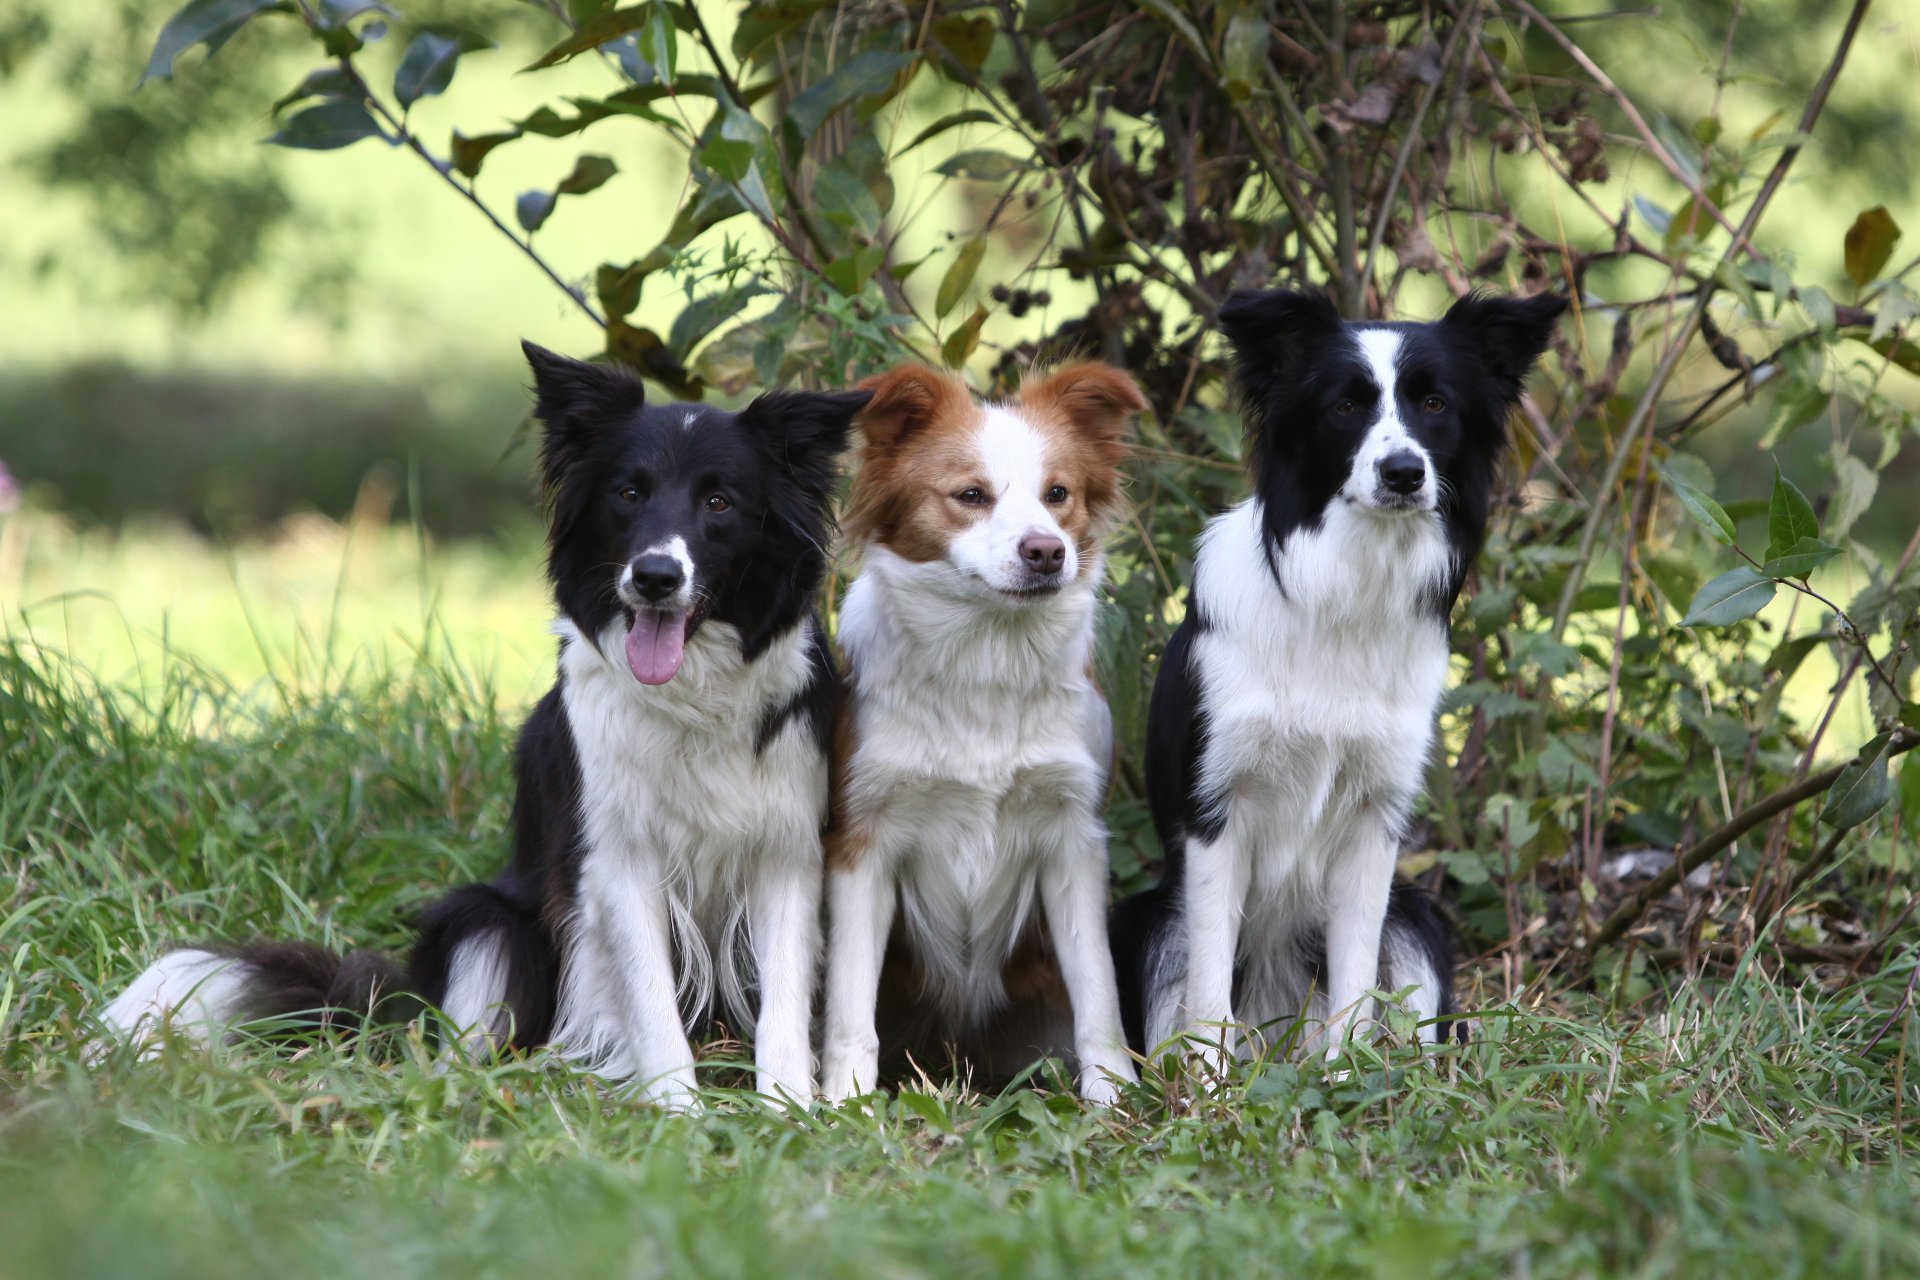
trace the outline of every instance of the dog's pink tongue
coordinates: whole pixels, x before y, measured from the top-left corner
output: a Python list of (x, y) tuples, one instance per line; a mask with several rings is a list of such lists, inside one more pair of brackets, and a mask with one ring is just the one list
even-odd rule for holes
[(661, 685), (672, 679), (682, 664), (687, 620), (685, 613), (642, 610), (637, 612), (626, 641), (626, 652), (630, 667), (636, 679), (646, 685)]

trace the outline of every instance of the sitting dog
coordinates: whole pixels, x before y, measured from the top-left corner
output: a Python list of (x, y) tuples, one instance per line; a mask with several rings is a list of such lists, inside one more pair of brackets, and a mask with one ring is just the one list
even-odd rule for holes
[(1414, 988), (1409, 1001), (1437, 1039), (1452, 1008), (1449, 937), (1431, 902), (1392, 881), (1398, 852), (1432, 747), (1436, 710), (1448, 673), (1448, 615), (1482, 541), (1508, 417), (1565, 304), (1559, 297), (1462, 299), (1437, 324), (1345, 323), (1325, 296), (1273, 291), (1235, 294), (1218, 313), (1231, 344), (1250, 443), (1253, 497), (1210, 522), (1198, 545), (1187, 614), (1166, 648), (1150, 705), (1146, 770), (1151, 808), (1167, 862), (1162, 884), (1119, 905), (1112, 926), (1132, 1045), (1143, 1053), (1182, 1033), (1212, 1042), (1217, 1062), (1234, 1049), (1236, 1024), (1265, 1031), (1304, 1015), (1333, 1055), (1370, 1011), (1369, 990)]
[(657, 1101), (686, 1106), (696, 1083), (688, 1032), (717, 1013), (751, 1026), (760, 1090), (806, 1101), (815, 1091), (810, 1019), (817, 976), (827, 754), (839, 682), (814, 601), (823, 572), (837, 462), (866, 393), (767, 392), (736, 414), (693, 404), (644, 405), (640, 379), (619, 368), (572, 361), (527, 343), (544, 431), (540, 465), (551, 510), (549, 572), (559, 613), (558, 680), (529, 716), (518, 741), (511, 860), (494, 880), (453, 890), (426, 910), (406, 971), (379, 957), (273, 942), (180, 949), (162, 957), (104, 1012), (105, 1023), (129, 1037), (165, 1023), (204, 1039), (236, 1021), (304, 1014), (368, 1016), (383, 994), (406, 992), (440, 1009), (458, 1035), (477, 1047), (553, 1045), (609, 1078), (634, 1079)]
[(839, 635), (848, 666), (848, 689), (834, 745), (833, 815), (827, 842), (829, 926), (823, 1094), (841, 1100), (951, 1055), (976, 1081), (1003, 1081), (1042, 1057), (1070, 1047), (1084, 1097), (1104, 1101), (1135, 1075), (1125, 1050), (1105, 925), (1109, 868), (1103, 813), (1112, 761), (1111, 717), (1093, 678), (1094, 616), (1105, 569), (1101, 538), (1121, 509), (1119, 474), (1129, 417), (1146, 406), (1130, 377), (1104, 364), (1075, 364), (1027, 381), (1014, 402), (978, 404), (958, 378), (923, 367), (904, 367), (862, 384), (874, 397), (858, 422), (865, 441), (845, 526), (863, 561), (842, 608)]

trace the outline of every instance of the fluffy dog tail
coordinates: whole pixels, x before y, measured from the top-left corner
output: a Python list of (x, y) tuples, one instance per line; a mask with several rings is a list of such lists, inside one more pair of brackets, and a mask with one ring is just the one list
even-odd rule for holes
[(527, 896), (509, 876), (452, 890), (425, 910), (408, 964), (368, 950), (339, 954), (309, 943), (257, 941), (238, 946), (197, 944), (162, 955), (102, 1012), (101, 1020), (113, 1039), (144, 1042), (168, 1032), (206, 1044), (237, 1024), (272, 1020), (296, 1035), (329, 1029), (356, 1032), (375, 1024), (405, 1023), (431, 1007), (445, 1017), (440, 1030), (477, 1047), (528, 1047), (546, 1042), (555, 1020), (560, 968), (558, 950)]
[(404, 970), (391, 958), (366, 950), (341, 955), (310, 943), (257, 941), (245, 944), (184, 947), (162, 955), (102, 1012), (101, 1020), (116, 1038), (140, 1043), (169, 1032), (202, 1042), (212, 1041), (234, 1024), (264, 1020), (284, 1021), (314, 1029), (339, 1028), (357, 1031), (372, 1021), (403, 1022), (419, 1009), (419, 1001), (407, 994)]

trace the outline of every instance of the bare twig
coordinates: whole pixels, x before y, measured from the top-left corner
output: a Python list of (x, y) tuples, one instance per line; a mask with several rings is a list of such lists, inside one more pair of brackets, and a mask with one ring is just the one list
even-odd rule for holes
[[(1585, 948), (1587, 956), (1617, 939), (1641, 917), (1649, 906), (1682, 881), (1692, 871), (1753, 828), (1832, 787), (1847, 767), (1844, 763), (1818, 772), (1748, 807), (1718, 829), (1684, 849), (1675, 850), (1672, 863), (1617, 907), (1590, 939)], [(1889, 759), (1920, 746), (1920, 735), (1905, 729), (1896, 732), (1888, 748)]]

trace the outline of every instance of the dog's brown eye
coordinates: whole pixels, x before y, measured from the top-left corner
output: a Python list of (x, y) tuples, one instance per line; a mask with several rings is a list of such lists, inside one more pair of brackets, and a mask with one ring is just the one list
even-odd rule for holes
[(640, 496), (639, 491), (636, 486), (629, 485), (619, 490), (617, 496), (622, 502), (630, 504), (637, 503)]
[(707, 512), (718, 513), (725, 512), (731, 508), (731, 502), (722, 494), (713, 494), (706, 498), (704, 505)]
[(981, 505), (987, 502), (988, 498), (984, 490), (977, 486), (972, 486), (954, 495), (957, 501), (967, 505)]
[(1359, 412), (1359, 404), (1351, 398), (1339, 401), (1335, 407), (1335, 412), (1342, 416), (1351, 416)]
[(1046, 491), (1045, 500), (1049, 505), (1056, 505), (1066, 502), (1069, 496), (1069, 491), (1062, 485), (1053, 485)]
[(1437, 395), (1428, 395), (1421, 404), (1425, 412), (1438, 414), (1446, 410), (1447, 404), (1443, 398)]

